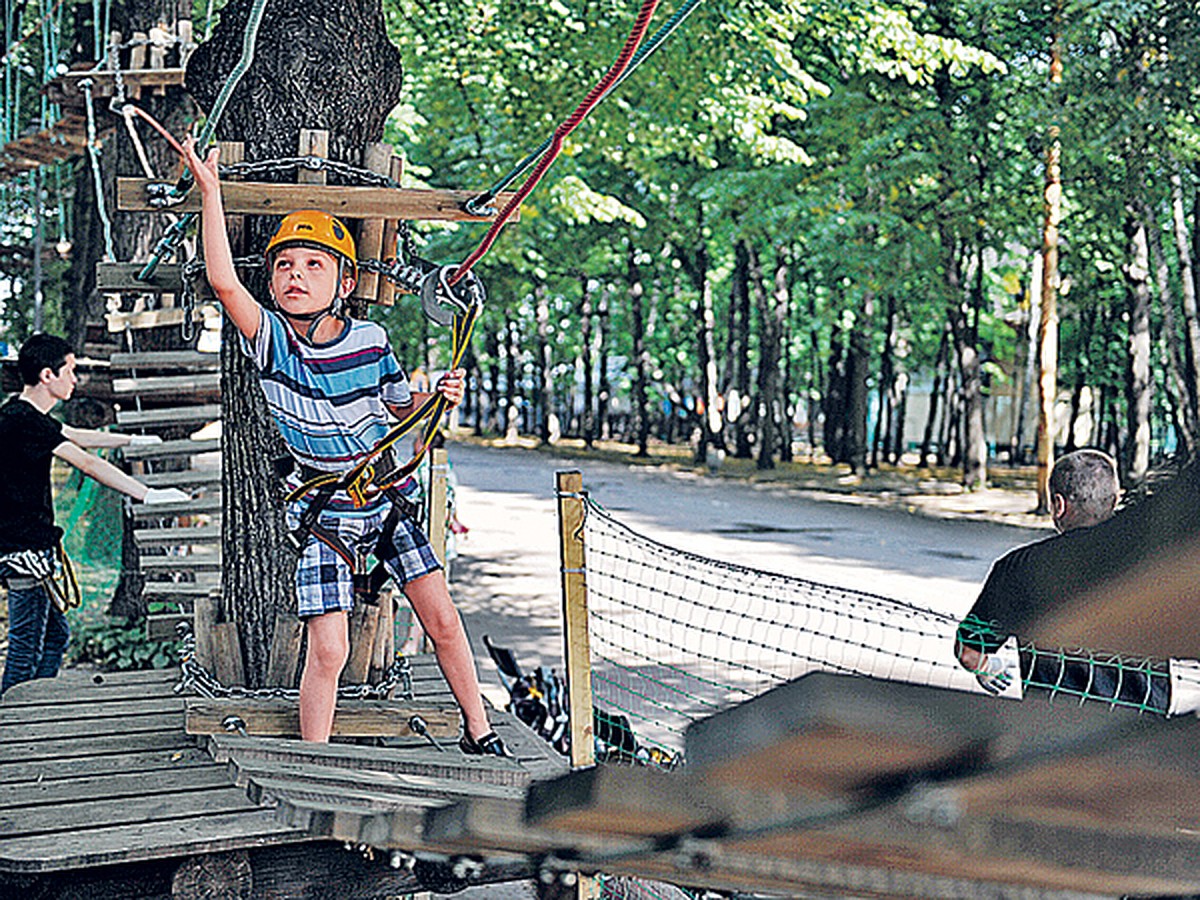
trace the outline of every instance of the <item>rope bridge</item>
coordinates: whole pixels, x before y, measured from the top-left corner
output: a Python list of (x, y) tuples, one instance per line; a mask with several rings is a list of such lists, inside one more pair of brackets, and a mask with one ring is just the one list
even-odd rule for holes
[[(595, 705), (603, 718), (624, 716), (637, 739), (630, 753), (643, 763), (677, 764), (685, 729), (691, 723), (812, 671), (820, 670), (967, 691), (980, 691), (974, 675), (959, 665), (955, 652), (958, 617), (876, 595), (710, 559), (666, 546), (634, 531), (587, 497), (584, 541), (587, 555), (587, 599)], [(1167, 662), (1077, 652), (1045, 651), (1026, 644), (1020, 648), (1024, 687), (1044, 689), (1052, 699), (1063, 695), (1146, 711), (1166, 712), (1157, 691), (1108, 690), (1107, 685), (1138, 680), (1166, 684)]]

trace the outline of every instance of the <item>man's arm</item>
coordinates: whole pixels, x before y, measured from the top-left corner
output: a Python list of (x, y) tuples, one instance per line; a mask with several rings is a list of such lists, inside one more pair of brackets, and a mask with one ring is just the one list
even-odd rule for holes
[(196, 153), (194, 138), (189, 136), (183, 144), (185, 162), (192, 173), (202, 198), (201, 212), (202, 234), (206, 274), (216, 296), (240, 332), (248, 339), (255, 338), (261, 323), (261, 308), (239, 279), (233, 260), (225, 219), (218, 170), (219, 149), (214, 147), (203, 162)]
[(62, 436), (78, 446), (91, 449), (118, 448), (140, 445), (145, 445), (161, 443), (161, 438), (156, 435), (131, 435), (115, 432), (78, 428), (63, 424), (62, 429)]
[(98, 482), (140, 501), (145, 499), (148, 488), (107, 461), (93, 454), (89, 453), (80, 446), (68, 439), (59, 444), (53, 451), (54, 455), (78, 469)]

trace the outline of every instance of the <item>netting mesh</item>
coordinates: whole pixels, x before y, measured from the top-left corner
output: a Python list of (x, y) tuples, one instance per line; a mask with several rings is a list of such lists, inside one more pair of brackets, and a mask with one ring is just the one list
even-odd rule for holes
[(593, 659), (593, 689), (600, 709), (625, 715), (644, 746), (672, 755), (682, 747), (683, 732), (689, 723), (817, 669), (932, 685), (967, 687), (972, 679), (958, 664), (953, 654), (956, 618), (875, 595), (717, 561), (668, 547), (631, 530), (589, 499), (585, 531), (590, 634)]
[[(748, 568), (674, 549), (633, 531), (589, 498), (585, 526), (588, 600), (594, 698), (603, 720), (624, 716), (636, 738), (627, 749), (643, 761), (676, 764), (687, 725), (816, 669), (959, 690), (980, 691), (975, 675), (958, 664), (955, 643), (959, 622), (955, 616), (872, 594)], [(1025, 688), (1046, 691), (1051, 699), (1062, 696), (1161, 713), (1168, 710), (1171, 686), (1166, 662), (1079, 651), (1043, 650), (1027, 644), (1020, 649), (1020, 674)]]

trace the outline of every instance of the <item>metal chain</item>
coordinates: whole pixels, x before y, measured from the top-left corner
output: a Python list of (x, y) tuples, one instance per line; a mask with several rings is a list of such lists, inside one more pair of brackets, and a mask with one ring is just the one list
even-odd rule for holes
[[(209, 699), (226, 698), (249, 699), (280, 699), (297, 700), (300, 692), (295, 688), (272, 687), (252, 689), (241, 686), (224, 686), (197, 661), (195, 651), (195, 637), (188, 623), (180, 623), (178, 628), (182, 636), (181, 661), (181, 681), (173, 688), (176, 695), (190, 691)], [(339, 700), (360, 699), (389, 700), (399, 685), (398, 698), (409, 701), (414, 700), (411, 663), (407, 657), (397, 654), (383, 681), (375, 685), (361, 684), (340, 686), (337, 695)]]

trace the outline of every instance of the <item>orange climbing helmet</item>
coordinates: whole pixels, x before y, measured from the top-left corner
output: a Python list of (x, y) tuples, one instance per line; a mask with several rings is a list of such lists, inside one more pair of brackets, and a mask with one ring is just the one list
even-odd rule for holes
[(351, 277), (357, 277), (357, 259), (354, 241), (345, 225), (337, 218), (325, 212), (316, 210), (299, 210), (284, 217), (278, 229), (268, 243), (264, 253), (269, 265), (273, 254), (281, 247), (287, 245), (301, 245), (330, 252), (341, 261), (349, 265)]

